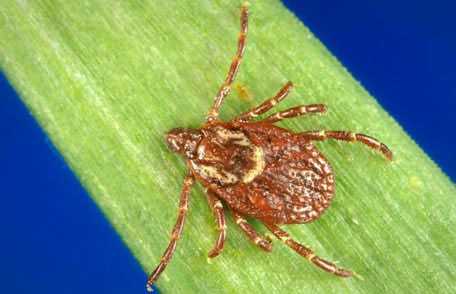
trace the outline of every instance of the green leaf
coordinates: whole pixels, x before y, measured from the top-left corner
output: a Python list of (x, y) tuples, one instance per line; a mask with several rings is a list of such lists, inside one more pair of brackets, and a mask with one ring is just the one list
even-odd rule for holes
[[(2, 4), (0, 23), (1, 66), (26, 104), (99, 206), (147, 272), (154, 268), (166, 246), (177, 212), (178, 197), (185, 171), (184, 161), (166, 149), (163, 138), (165, 132), (174, 127), (197, 127), (201, 124), (234, 54), (239, 26), (239, 2), (226, 0), (214, 1), (17, 1), (8, 0)], [(360, 144), (350, 144), (328, 141), (317, 144), (331, 162), (336, 174), (337, 190), (333, 205), (318, 221), (305, 225), (291, 225), (285, 227), (296, 239), (314, 248), (319, 255), (357, 272), (364, 278), (340, 279), (317, 269), (279, 242), (275, 242), (273, 253), (267, 254), (252, 245), (229, 217), (227, 243), (222, 256), (210, 261), (206, 256), (216, 237), (215, 223), (200, 187), (195, 188), (192, 194), (188, 221), (174, 258), (158, 284), (164, 293), (428, 293), (448, 293), (454, 291), (456, 282), (456, 190), (454, 185), (312, 34), (278, 0), (252, 2), (247, 52), (238, 79), (239, 86), (248, 88), (253, 97), (246, 100), (233, 93), (224, 105), (221, 118), (228, 119), (270, 97), (289, 79), (298, 87), (278, 108), (283, 109), (299, 104), (324, 103), (329, 107), (328, 115), (290, 120), (281, 124), (295, 131), (314, 129), (342, 129), (365, 133), (378, 138), (393, 150), (396, 158), (392, 164)], [(257, 230), (266, 232), (259, 222), (252, 221)]]

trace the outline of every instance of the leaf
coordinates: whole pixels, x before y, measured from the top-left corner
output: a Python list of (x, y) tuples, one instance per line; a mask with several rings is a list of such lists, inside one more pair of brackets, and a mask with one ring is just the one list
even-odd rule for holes
[[(163, 138), (165, 132), (174, 127), (199, 127), (216, 91), (223, 80), (233, 54), (239, 26), (239, 3), (235, 1), (72, 1), (23, 1), (5, 1), (1, 11), (0, 40), (1, 66), (31, 111), (99, 206), (145, 269), (149, 272), (157, 264), (165, 247), (176, 216), (178, 197), (185, 171), (184, 161), (166, 149)], [(336, 173), (337, 191), (332, 207), (317, 221), (311, 224), (286, 226), (287, 230), (298, 240), (310, 245), (321, 256), (357, 272), (364, 278), (340, 279), (317, 269), (279, 242), (275, 242), (273, 253), (266, 254), (248, 242), (230, 218), (228, 222), (228, 240), (222, 255), (211, 261), (206, 256), (216, 237), (215, 223), (200, 187), (193, 190), (188, 221), (174, 258), (158, 284), (164, 293), (364, 293), (417, 292), (448, 293), (454, 290), (456, 278), (456, 193), (454, 185), (405, 133), (400, 127), (350, 75), (312, 34), (309, 30), (276, 0), (252, 2), (247, 52), (237, 82), (241, 98), (234, 92), (224, 104), (221, 118), (228, 119), (270, 97), (290, 78), (297, 86), (295, 92), (278, 107), (282, 109), (299, 104), (326, 103), (330, 112), (324, 116), (294, 119), (281, 124), (296, 131), (314, 129), (346, 129), (373, 135), (390, 146), (396, 157), (392, 164), (363, 146), (328, 141), (317, 144), (331, 162)], [(261, 232), (266, 230), (254, 220), (253, 225)], [(252, 93), (249, 100), (244, 93)]]

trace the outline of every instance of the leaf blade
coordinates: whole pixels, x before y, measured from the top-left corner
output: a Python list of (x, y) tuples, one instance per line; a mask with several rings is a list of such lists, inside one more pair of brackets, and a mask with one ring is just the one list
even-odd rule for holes
[[(100, 207), (146, 270), (150, 270), (159, 259), (174, 221), (181, 182), (185, 165), (165, 148), (162, 138), (166, 130), (177, 126), (199, 126), (234, 53), (238, 22), (239, 5), (231, 1), (201, 2), (183, 1), (166, 5), (125, 1), (109, 6), (105, 0), (86, 3), (45, 1), (23, 2), (9, 1), (2, 16), (1, 37), (1, 65), (27, 105)], [(164, 292), (181, 292), (241, 293), (307, 291), (329, 293), (357, 293), (387, 291), (414, 292), (429, 288), (442, 293), (451, 291), (456, 277), (455, 261), (454, 230), (455, 220), (454, 186), (374, 100), (329, 53), (309, 31), (275, 0), (251, 4), (251, 23), (246, 55), (238, 80), (255, 94), (254, 100), (245, 103), (232, 94), (223, 110), (222, 117), (227, 119), (272, 95), (286, 80), (291, 79), (297, 86), (296, 92), (279, 106), (284, 108), (298, 104), (324, 102), (330, 110), (327, 116), (292, 120), (282, 125), (297, 131), (311, 129), (348, 129), (374, 135), (389, 145), (396, 156), (392, 165), (361, 146), (326, 142), (317, 144), (330, 160), (336, 173), (337, 187), (336, 198), (331, 208), (314, 224), (286, 227), (296, 239), (310, 245), (320, 254), (360, 273), (365, 279), (338, 279), (317, 270), (276, 241), (273, 253), (265, 254), (247, 242), (230, 219), (227, 245), (223, 255), (210, 262), (205, 257), (215, 238), (214, 221), (198, 187), (192, 194), (190, 216), (175, 257), (159, 283)], [(255, 221), (254, 226), (263, 230)]]

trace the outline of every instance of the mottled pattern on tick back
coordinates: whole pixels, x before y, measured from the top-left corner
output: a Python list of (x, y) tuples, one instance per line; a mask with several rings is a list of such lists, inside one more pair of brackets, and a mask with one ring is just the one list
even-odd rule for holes
[(261, 123), (233, 124), (221, 123), (206, 131), (207, 136), (199, 143), (197, 159), (191, 161), (191, 168), (200, 182), (206, 187), (211, 189), (231, 207), (246, 216), (253, 217), (268, 223), (284, 224), (291, 223), (305, 223), (317, 218), (329, 205), (334, 192), (334, 178), (330, 167), (327, 161), (308, 139), (278, 127), (260, 122)]
[(250, 182), (263, 170), (264, 166), (263, 156), (261, 147), (253, 144), (245, 134), (241, 130), (220, 125), (212, 125), (210, 128), (201, 130), (204, 136), (196, 149), (196, 158), (190, 161), (190, 167), (198, 178), (207, 183), (223, 186)]
[(211, 258), (218, 256), (223, 250), (227, 232), (224, 207), (231, 211), (235, 222), (253, 244), (269, 253), (272, 249), (271, 240), (258, 233), (248, 222), (247, 217), (258, 219), (281, 241), (297, 253), (319, 268), (340, 277), (351, 277), (353, 273), (317, 256), (312, 249), (297, 242), (278, 225), (306, 223), (319, 218), (329, 206), (333, 197), (335, 185), (333, 171), (325, 158), (311, 142), (331, 139), (349, 142), (359, 142), (374, 150), (381, 152), (387, 159), (392, 160), (392, 154), (386, 145), (367, 135), (345, 131), (308, 131), (296, 133), (272, 125), (285, 119), (312, 114), (322, 114), (326, 112), (326, 106), (322, 104), (300, 105), (274, 113), (254, 123), (254, 119), (270, 110), (288, 96), (292, 86), (291, 82), (286, 83), (276, 94), (259, 105), (239, 115), (228, 122), (220, 121), (218, 117), (223, 101), (231, 91), (232, 84), (239, 69), (245, 49), (248, 24), (248, 13), (247, 4), (243, 4), (241, 10), (240, 31), (237, 50), (225, 79), (214, 98), (214, 102), (206, 117), (206, 121), (200, 129), (175, 128), (166, 134), (166, 142), (171, 150), (181, 155), (187, 161), (188, 173), (183, 184), (176, 223), (172, 231), (169, 243), (158, 265), (148, 278), (147, 290), (152, 292), (152, 285), (165, 269), (171, 259), (181, 235), (187, 214), (190, 190), (195, 180), (201, 183), (206, 189), (207, 200), (216, 220), (218, 236), (208, 255)]

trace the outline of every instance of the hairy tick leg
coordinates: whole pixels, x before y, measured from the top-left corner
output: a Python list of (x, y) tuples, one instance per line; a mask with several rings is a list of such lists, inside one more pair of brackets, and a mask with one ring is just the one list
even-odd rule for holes
[(231, 64), (226, 78), (224, 82), (219, 89), (214, 99), (213, 104), (208, 113), (206, 119), (207, 122), (211, 122), (217, 120), (220, 110), (222, 104), (226, 96), (230, 93), (231, 89), (231, 85), (235, 78), (239, 69), (243, 55), (245, 50), (247, 33), (248, 29), (248, 7), (245, 2), (241, 7), (240, 27), (240, 31), (238, 41), (238, 45), (236, 54), (233, 59)]
[(208, 255), (211, 258), (218, 256), (222, 251), (224, 247), (224, 243), (226, 238), (226, 224), (225, 217), (223, 209), (223, 205), (221, 201), (216, 197), (215, 193), (210, 190), (207, 190), (206, 193), (209, 204), (212, 209), (217, 222), (218, 233), (218, 237), (214, 246), (210, 251)]
[(265, 226), (280, 240), (286, 244), (286, 245), (318, 267), (324, 270), (337, 276), (344, 277), (349, 277), (353, 275), (351, 271), (343, 269), (338, 267), (333, 263), (325, 260), (317, 256), (313, 251), (313, 250), (293, 240), (288, 233), (281, 229), (276, 225), (270, 224), (265, 223)]
[(323, 104), (314, 104), (310, 105), (302, 105), (287, 109), (273, 114), (261, 121), (264, 122), (273, 123), (278, 122), (284, 119), (291, 118), (307, 114), (322, 113), (326, 112), (326, 106)]
[(247, 122), (256, 117), (268, 111), (272, 108), (277, 104), (287, 97), (293, 86), (292, 82), (288, 81), (276, 94), (276, 95), (268, 99), (258, 106), (246, 112), (241, 114), (234, 119), (234, 121)]
[(172, 231), (170, 240), (168, 246), (163, 255), (159, 264), (155, 269), (150, 275), (147, 281), (146, 287), (148, 292), (152, 292), (152, 284), (158, 279), (160, 275), (165, 269), (171, 259), (176, 248), (177, 242), (180, 238), (182, 234), (183, 228), (185, 221), (188, 208), (189, 198), (191, 188), (194, 182), (193, 176), (189, 174), (185, 178), (181, 194), (180, 200), (177, 220)]
[(308, 131), (300, 134), (309, 140), (322, 141), (329, 139), (333, 139), (342, 141), (353, 142), (359, 142), (365, 145), (374, 150), (381, 152), (390, 162), (393, 158), (393, 154), (387, 146), (376, 139), (367, 135), (363, 134), (346, 131)]
[(244, 232), (251, 241), (265, 251), (269, 251), (268, 252), (272, 251), (272, 247), (271, 240), (258, 234), (252, 226), (238, 213), (234, 211), (232, 211), (233, 216), (236, 223)]

